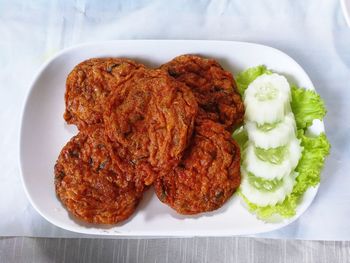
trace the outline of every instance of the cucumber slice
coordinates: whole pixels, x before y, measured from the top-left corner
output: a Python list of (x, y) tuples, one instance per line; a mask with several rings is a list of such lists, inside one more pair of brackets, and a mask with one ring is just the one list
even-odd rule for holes
[(247, 177), (250, 185), (254, 186), (257, 189), (261, 191), (268, 191), (266, 192), (274, 191), (278, 188), (283, 184), (283, 179), (281, 179), (267, 180), (260, 177), (256, 177), (256, 176), (249, 172), (247, 172)]
[[(294, 138), (285, 147), (282, 151), (271, 151), (267, 154), (271, 155), (266, 158), (258, 158), (261, 154), (260, 152), (257, 156), (255, 147), (250, 141), (247, 145), (243, 152), (243, 165), (247, 171), (257, 176), (268, 180), (279, 179), (291, 173), (297, 165), (302, 153), (302, 148), (298, 139)], [(278, 155), (282, 154), (284, 156), (270, 156), (274, 154)], [(279, 162), (274, 161), (279, 159)]]
[(260, 160), (274, 164), (281, 164), (284, 160), (286, 157), (287, 152), (288, 148), (287, 146), (279, 146), (281, 147), (266, 149), (255, 147), (255, 154)]
[(264, 74), (255, 79), (248, 87), (244, 94), (245, 118), (248, 121), (254, 121), (259, 124), (270, 123), (274, 123), (282, 120), (286, 113), (291, 112), (290, 103), (291, 93), (289, 84), (286, 79), (286, 78), (280, 75), (275, 73), (271, 74)]
[(278, 123), (267, 123), (260, 125), (256, 124), (258, 129), (264, 132), (267, 132), (277, 127), (280, 122), (276, 122)]
[(296, 125), (294, 116), (292, 112), (289, 112), (283, 119), (283, 120), (277, 123), (271, 124), (258, 125), (257, 123), (248, 121), (245, 125), (245, 127), (248, 133), (249, 139), (251, 141), (258, 147), (263, 149), (276, 148), (287, 144), (291, 139), (291, 138), (295, 137), (296, 131)]
[(295, 138), (296, 139), (291, 140), (289, 144), (289, 159), (292, 169), (295, 169), (297, 166), (302, 155), (303, 149), (302, 145), (301, 147), (301, 142), (299, 139)]
[(255, 148), (253, 144), (249, 143), (245, 149), (243, 153), (244, 156), (243, 161), (243, 166), (250, 172), (256, 176), (269, 180), (280, 179), (290, 173), (292, 169), (290, 161), (286, 158), (279, 164), (275, 164), (262, 160), (257, 156), (255, 152)]
[(289, 195), (292, 191), (295, 183), (295, 179), (299, 173), (294, 172), (284, 177), (280, 186), (273, 191), (263, 191), (259, 190), (249, 183), (247, 170), (246, 172), (245, 169), (241, 169), (242, 175), (242, 181), (240, 187), (241, 192), (250, 202), (262, 207), (270, 205), (275, 205), (279, 203), (283, 202), (287, 195)]

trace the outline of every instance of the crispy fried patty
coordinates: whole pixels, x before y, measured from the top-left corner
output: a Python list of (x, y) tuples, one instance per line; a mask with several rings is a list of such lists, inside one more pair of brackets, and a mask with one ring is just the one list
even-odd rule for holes
[(128, 59), (118, 58), (93, 58), (85, 61), (77, 65), (68, 76), (66, 83), (66, 91), (65, 96), (66, 110), (64, 114), (64, 118), (68, 123), (77, 125), (80, 129), (92, 124), (102, 123), (103, 119), (102, 113), (105, 102), (111, 92), (121, 83), (133, 76), (134, 71), (145, 66)]
[(66, 109), (64, 117), (67, 122), (78, 126), (80, 132), (70, 140), (62, 150), (55, 165), (55, 186), (57, 196), (68, 210), (82, 221), (99, 224), (115, 224), (128, 218), (135, 210), (145, 190), (152, 184), (159, 199), (181, 214), (194, 214), (211, 211), (219, 208), (230, 198), (240, 184), (240, 153), (238, 145), (232, 140), (230, 133), (234, 127), (242, 122), (244, 110), (240, 95), (236, 92), (236, 85), (231, 74), (223, 69), (215, 60), (192, 55), (183, 55), (176, 58), (157, 69), (148, 69), (144, 66), (131, 60), (118, 58), (100, 58), (86, 60), (75, 67), (67, 78), (65, 95)]
[(158, 178), (154, 183), (154, 189), (159, 199), (181, 214), (194, 214), (211, 211), (219, 208), (229, 199), (238, 187), (240, 183), (240, 153), (239, 146), (232, 139), (230, 133), (223, 128), (223, 126), (210, 120), (204, 120), (201, 124), (195, 127), (194, 135), (191, 143), (189, 147), (186, 151), (181, 162), (175, 169), (164, 176)]
[[(162, 70), (138, 70), (132, 78), (122, 84), (113, 93), (106, 107), (104, 118), (105, 127), (108, 135), (115, 144), (121, 146), (118, 148), (125, 150), (121, 156), (126, 160), (138, 167), (144, 164), (148, 164), (151, 170), (157, 172), (165, 172), (174, 168), (180, 160), (192, 134), (194, 123), (198, 108), (196, 100), (188, 87), (182, 83), (175, 80)], [(151, 184), (155, 178), (148, 178), (146, 184)]]
[(114, 155), (110, 144), (104, 133), (104, 129), (92, 127), (90, 127), (72, 138), (61, 151), (55, 166), (55, 186), (57, 195), (62, 202), (71, 213), (81, 220), (89, 223), (106, 224), (115, 224), (128, 218), (134, 211), (142, 196), (142, 194), (145, 189), (144, 185), (136, 183), (132, 174), (126, 174), (119, 165), (120, 160)]
[(213, 59), (206, 58), (194, 55), (182, 55), (175, 58), (169, 62), (161, 66), (161, 68), (167, 71), (171, 76), (187, 85), (193, 92), (197, 100), (199, 107), (199, 114), (196, 120), (210, 119), (214, 121), (219, 122), (224, 125), (227, 130), (232, 131), (233, 127), (239, 124), (243, 121), (244, 107), (240, 96), (237, 91), (236, 84), (231, 73), (224, 70), (218, 62)]

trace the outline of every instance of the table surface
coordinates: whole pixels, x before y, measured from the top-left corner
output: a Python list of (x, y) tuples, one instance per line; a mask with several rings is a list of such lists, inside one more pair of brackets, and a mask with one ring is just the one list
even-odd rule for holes
[(177, 239), (131, 240), (87, 239), (62, 239), (17, 237), (0, 239), (0, 262), (62, 262), (98, 262), (102, 263), (107, 262), (129, 263), (144, 262), (198, 262), (202, 263), (241, 262), (250, 263), (257, 262), (310, 263), (314, 262), (321, 263), (327, 263), (331, 262), (346, 263), (350, 261), (350, 241), (312, 241), (290, 240), (280, 240), (245, 238), (199, 238)]
[[(18, 162), (18, 135), (21, 111), (30, 82), (42, 63), (64, 48), (84, 42), (123, 39), (201, 39), (234, 40), (260, 43), (277, 48), (287, 53), (300, 63), (309, 75), (321, 96), (325, 99), (328, 111), (325, 123), (328, 136), (332, 145), (332, 151), (325, 168), (317, 197), (306, 213), (290, 226), (258, 237), (336, 240), (350, 240), (350, 231), (348, 220), (350, 216), (349, 196), (350, 177), (346, 175), (350, 168), (350, 146), (348, 136), (350, 129), (350, 90), (348, 86), (350, 82), (350, 31), (342, 15), (340, 3), (334, 0), (287, 1), (221, 0), (187, 1), (183, 0), (171, 1), (149, 0), (111, 1), (106, 2), (85, 0), (67, 1), (12, 1), (0, 0), (0, 92), (0, 121), (5, 124), (0, 129), (0, 201), (0, 236), (63, 237), (81, 238), (81, 235), (62, 230), (48, 223), (36, 213), (27, 200), (20, 181)], [(92, 261), (99, 255), (107, 254), (109, 258), (120, 257), (122, 262), (136, 262), (145, 259), (150, 262), (164, 261), (171, 258), (179, 261), (224, 262), (241, 258), (248, 262), (264, 261), (305, 262), (317, 259), (321, 262), (340, 262), (349, 259), (349, 242), (319, 242), (234, 238), (205, 238), (142, 240), (50, 239), (16, 237), (0, 239), (0, 262), (20, 261), (28, 258), (32, 261), (69, 261), (70, 257)]]

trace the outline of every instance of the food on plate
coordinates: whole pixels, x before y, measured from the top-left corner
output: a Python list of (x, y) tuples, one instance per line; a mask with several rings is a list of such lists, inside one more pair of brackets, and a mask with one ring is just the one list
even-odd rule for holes
[[(291, 110), (290, 103), (291, 93), (289, 84), (284, 77), (275, 73), (260, 75), (249, 84), (243, 95), (244, 103), (246, 108), (245, 121), (250, 124), (250, 128), (246, 128), (249, 140), (246, 144), (244, 148), (242, 167), (243, 181), (240, 187), (241, 194), (250, 202), (260, 206), (275, 205), (283, 202), (292, 191), (297, 175), (294, 170), (298, 163), (301, 156), (302, 150), (300, 146), (300, 141), (296, 139), (296, 130), (294, 116)], [(267, 147), (266, 142), (271, 142), (277, 138), (271, 137), (282, 133), (281, 127), (284, 122), (290, 124), (287, 130), (291, 131), (284, 140), (277, 141), (277, 147)], [(260, 141), (256, 138), (260, 136)]]
[(296, 122), (298, 129), (306, 129), (311, 126), (313, 121), (319, 119), (317, 120), (322, 120), (326, 113), (326, 109), (323, 101), (320, 97), (320, 95), (315, 92), (311, 90), (307, 90), (302, 88), (298, 88), (295, 84), (291, 86), (292, 94), (292, 99), (291, 104), (292, 110), (295, 116)]
[(119, 167), (120, 159), (115, 155), (106, 135), (103, 128), (97, 127), (89, 127), (72, 138), (61, 151), (55, 166), (55, 187), (57, 195), (68, 210), (78, 218), (86, 222), (98, 224), (115, 224), (128, 218), (134, 212), (137, 205), (141, 199), (145, 188), (143, 184), (137, 184), (134, 180), (132, 174), (127, 174)]
[(169, 62), (161, 66), (161, 68), (167, 71), (175, 79), (184, 83), (189, 87), (190, 87), (196, 98), (199, 106), (199, 112), (197, 120), (208, 119), (221, 123), (230, 131), (232, 131), (233, 127), (243, 122), (244, 108), (241, 97), (237, 91), (236, 84), (231, 73), (223, 69), (221, 65), (216, 60), (193, 55), (182, 55), (175, 58)]
[(285, 77), (284, 77), (275, 73), (273, 74), (265, 74), (258, 77), (253, 81), (249, 85), (245, 91), (243, 97), (245, 109), (245, 121), (253, 121), (259, 125), (272, 124), (282, 121), (286, 114), (290, 112), (290, 101), (291, 93), (289, 85)]
[(247, 131), (250, 141), (254, 143), (258, 147), (265, 149), (274, 148), (282, 146), (287, 144), (291, 138), (295, 136), (296, 131), (296, 127), (294, 115), (292, 112), (290, 112), (284, 116), (283, 120), (275, 123), (267, 123), (260, 125), (255, 122), (249, 121), (245, 121), (245, 127)]
[(62, 150), (55, 166), (55, 184), (57, 196), (72, 214), (86, 222), (100, 224), (115, 224), (128, 218), (135, 210), (145, 190), (152, 185), (159, 199), (179, 213), (187, 215), (208, 212), (222, 207), (237, 189), (249, 210), (265, 221), (287, 218), (294, 215), (298, 204), (308, 188), (318, 184), (322, 167), (330, 146), (324, 133), (312, 135), (306, 131), (315, 119), (322, 119), (326, 112), (323, 101), (315, 91), (306, 90), (290, 84), (284, 76), (273, 72), (262, 66), (251, 68), (237, 75), (237, 86), (231, 73), (223, 69), (216, 60), (193, 55), (180, 55), (157, 69), (151, 69), (129, 59), (111, 58), (89, 59), (76, 66), (67, 78), (65, 98), (66, 110), (64, 117), (67, 122), (78, 126), (80, 132), (70, 140)]
[(264, 207), (269, 205), (273, 206), (279, 203), (283, 202), (287, 195), (288, 195), (292, 192), (295, 182), (295, 178), (299, 175), (295, 172), (292, 172), (279, 180), (274, 181), (266, 180), (265, 181), (261, 180), (261, 182), (255, 180), (254, 175), (249, 174), (243, 167), (242, 170), (242, 182), (240, 187), (245, 198), (249, 200), (249, 202), (253, 203), (258, 206)]
[[(198, 108), (195, 98), (190, 90), (184, 84), (173, 79), (165, 72), (161, 70), (152, 70), (148, 69), (135, 72), (134, 76), (120, 85), (113, 93), (105, 107), (104, 118), (105, 128), (110, 139), (117, 144), (120, 148), (125, 149), (123, 157), (128, 161), (136, 165), (144, 163), (148, 164), (150, 169), (156, 173), (166, 173), (174, 168), (179, 162), (192, 134), (194, 123)], [(154, 178), (149, 178), (146, 183), (151, 184)]]
[(143, 65), (131, 60), (122, 58), (95, 58), (84, 61), (76, 66), (69, 75), (66, 82), (66, 90), (65, 97), (66, 109), (64, 114), (64, 118), (68, 123), (77, 125), (80, 129), (88, 125), (102, 123), (103, 119), (103, 107), (110, 93), (121, 83), (130, 78), (137, 69), (145, 67)]
[(100, 224), (114, 224), (126, 219), (133, 213), (145, 190), (153, 184), (159, 198), (181, 214), (194, 214), (211, 211), (220, 208), (233, 194), (240, 185), (240, 150), (230, 133), (234, 127), (242, 122), (244, 111), (244, 106), (231, 73), (227, 72), (214, 60), (191, 55), (183, 55), (157, 69), (150, 69), (129, 59), (111, 58), (89, 59), (76, 66), (67, 78), (65, 98), (66, 106), (64, 117), (67, 123), (77, 125), (79, 129), (78, 135), (74, 136), (61, 151), (55, 167), (55, 183), (57, 195), (67, 209), (78, 218), (86, 222)]
[(233, 137), (237, 139), (243, 150), (241, 171), (242, 175), (242, 182), (239, 192), (250, 211), (256, 214), (258, 218), (268, 221), (281, 220), (295, 215), (297, 206), (307, 189), (317, 185), (320, 180), (320, 174), (326, 157), (329, 153), (330, 146), (324, 133), (313, 135), (308, 134), (307, 129), (315, 119), (322, 119), (326, 112), (323, 101), (315, 91), (307, 90), (289, 84), (283, 76), (273, 73), (264, 66), (258, 66), (245, 71), (237, 75), (238, 89), (243, 97), (246, 109), (245, 125), (234, 132)]
[(289, 174), (294, 170), (298, 163), (302, 153), (302, 148), (298, 139), (292, 138), (286, 145), (275, 148), (271, 148), (266, 150), (255, 146), (252, 142), (249, 141), (244, 148), (243, 153), (243, 159), (242, 163), (245, 168), (254, 175), (268, 180), (272, 180), (277, 178), (280, 179)]
[(158, 198), (181, 214), (194, 214), (211, 211), (219, 208), (229, 199), (238, 187), (240, 183), (240, 152), (239, 147), (231, 137), (230, 133), (225, 130), (223, 126), (210, 120), (205, 120), (196, 125), (193, 138), (180, 163), (174, 170), (156, 180), (154, 184), (154, 188)]

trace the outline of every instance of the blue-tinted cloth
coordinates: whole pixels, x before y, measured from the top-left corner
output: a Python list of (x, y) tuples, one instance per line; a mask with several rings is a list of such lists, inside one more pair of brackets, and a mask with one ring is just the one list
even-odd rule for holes
[(135, 1), (87, 1), (83, 0), (69, 1), (4, 1), (0, 0), (0, 175), (0, 236), (15, 235), (57, 237), (71, 237), (80, 235), (61, 230), (47, 222), (36, 213), (27, 200), (20, 179), (18, 159), (18, 150), (21, 109), (30, 84), (40, 65), (61, 49), (83, 42), (124, 39), (191, 39), (236, 40), (260, 43), (280, 49), (291, 56), (301, 64), (312, 80), (317, 90), (326, 102), (328, 114), (325, 120), (327, 134), (332, 145), (331, 155), (327, 161), (319, 191), (312, 205), (297, 221), (280, 230), (260, 235), (265, 237), (284, 238), (350, 240), (349, 220), (350, 216), (350, 134), (350, 30), (347, 26), (342, 14), (339, 2), (334, 0), (284, 1), (271, 0), (259, 1), (250, 0), (174, 1), (151, 0)]

